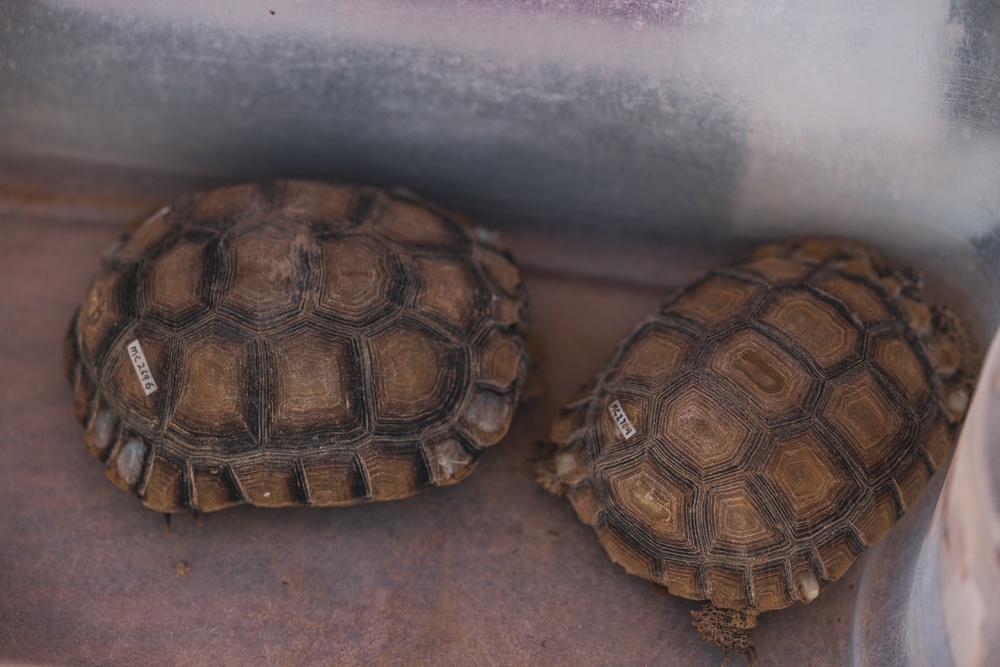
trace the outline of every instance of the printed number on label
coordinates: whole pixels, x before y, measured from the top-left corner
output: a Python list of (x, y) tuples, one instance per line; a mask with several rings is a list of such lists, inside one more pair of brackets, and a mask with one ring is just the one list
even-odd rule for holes
[(149, 396), (157, 390), (157, 386), (150, 369), (140, 343), (137, 339), (128, 344), (127, 349), (137, 376), (146, 396)]
[(619, 401), (615, 400), (608, 408), (611, 415), (623, 437), (627, 440), (637, 433), (635, 429), (625, 413)]

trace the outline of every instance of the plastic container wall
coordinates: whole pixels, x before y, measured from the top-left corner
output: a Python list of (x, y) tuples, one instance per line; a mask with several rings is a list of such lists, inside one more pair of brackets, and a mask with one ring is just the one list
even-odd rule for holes
[(0, 158), (17, 163), (64, 159), (211, 182), (302, 175), (404, 186), (493, 223), (550, 225), (559, 229), (629, 228), (699, 243), (814, 229), (855, 234), (889, 246), (910, 244), (923, 253), (954, 239), (992, 245), (1000, 212), (999, 10), (987, 0), (913, 0), (824, 2), (700, 0), (540, 3), (524, 0), (434, 2), (310, 0), (276, 3), (265, 0), (126, 2), (122, 0), (16, 0), (0, 8)]
[[(1000, 570), (997, 558), (1000, 549), (1000, 415), (996, 408), (1000, 401), (1000, 336), (991, 345), (947, 478), (928, 527), (931, 505), (925, 502), (917, 511), (913, 529), (894, 534), (872, 549), (859, 589), (850, 652), (851, 664), (861, 666), (897, 664), (919, 667), (973, 666), (994, 664), (1000, 645), (1000, 611), (994, 602), (1000, 595)], [(932, 495), (941, 487), (940, 475), (931, 486)]]

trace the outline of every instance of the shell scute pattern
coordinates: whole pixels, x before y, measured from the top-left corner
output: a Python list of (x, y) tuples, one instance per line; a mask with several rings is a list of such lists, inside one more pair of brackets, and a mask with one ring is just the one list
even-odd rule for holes
[[(583, 521), (593, 526), (610, 556), (631, 572), (663, 584), (675, 595), (708, 600), (718, 608), (768, 611), (811, 599), (838, 577), (914, 503), (955, 438), (975, 373), (975, 355), (960, 320), (948, 310), (930, 308), (921, 301), (921, 279), (914, 271), (889, 270), (871, 249), (852, 241), (812, 238), (761, 247), (745, 260), (719, 268), (659, 306), (628, 335), (592, 383), (567, 404), (553, 425), (554, 473)], [(637, 432), (626, 439), (608, 406), (617, 400)]]
[[(75, 406), (89, 449), (105, 463), (108, 477), (158, 511), (213, 510), (240, 503), (270, 506), (297, 504), (336, 505), (404, 497), (427, 487), (457, 482), (472, 470), (484, 448), (497, 442), (508, 429), (526, 375), (526, 295), (506, 240), (408, 195), (397, 196), (372, 188), (287, 181), (225, 188), (189, 196), (154, 213), (110, 249), (66, 335), (66, 372), (77, 394)], [(159, 389), (146, 395), (125, 346), (138, 338)]]

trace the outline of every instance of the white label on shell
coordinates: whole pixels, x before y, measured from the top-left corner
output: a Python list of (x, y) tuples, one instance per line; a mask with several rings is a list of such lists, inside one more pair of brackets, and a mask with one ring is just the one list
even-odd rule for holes
[(138, 339), (137, 339), (128, 344), (127, 351), (132, 363), (141, 386), (147, 397), (157, 390), (157, 386), (151, 372), (150, 368)]
[(616, 400), (609, 405), (608, 409), (614, 421), (623, 437), (627, 440), (634, 436), (637, 432), (625, 413), (619, 401)]

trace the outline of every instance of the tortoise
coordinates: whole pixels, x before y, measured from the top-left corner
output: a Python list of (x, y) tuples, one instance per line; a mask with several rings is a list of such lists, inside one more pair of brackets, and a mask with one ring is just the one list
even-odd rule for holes
[(945, 461), (967, 407), (976, 370), (976, 348), (963, 322), (952, 310), (923, 303), (921, 274), (911, 269), (890, 269), (871, 248), (855, 241), (813, 237), (762, 246), (745, 259), (712, 271), (657, 307), (627, 335), (595, 378), (568, 401), (552, 425), (550, 450), (539, 471), (540, 481), (553, 493), (567, 495), (581, 520), (592, 527), (611, 558), (629, 572), (665, 586), (673, 595), (709, 602), (693, 615), (700, 635), (724, 650), (723, 665), (735, 650), (754, 664), (757, 656), (750, 634), (760, 613), (814, 600), (826, 586), (842, 577), (861, 552), (879, 539), (917, 500), (933, 472)]
[(75, 415), (85, 428), (85, 444), (103, 463), (111, 481), (158, 512), (212, 511), (243, 503), (268, 507), (295, 505), (336, 506), (406, 497), (422, 489), (456, 483), (471, 473), (484, 449), (498, 442), (508, 430), (526, 375), (527, 296), (507, 238), (401, 191), (290, 180), (221, 188), (186, 196), (135, 225), (107, 252), (65, 339), (64, 368), (75, 391)]

